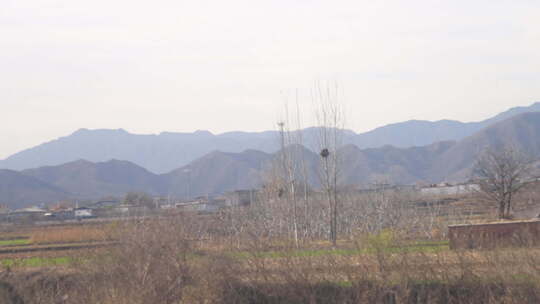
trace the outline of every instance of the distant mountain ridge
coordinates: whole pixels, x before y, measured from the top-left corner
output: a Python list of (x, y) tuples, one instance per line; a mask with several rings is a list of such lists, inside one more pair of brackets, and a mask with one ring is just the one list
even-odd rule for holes
[(423, 146), (442, 141), (460, 140), (492, 124), (523, 113), (536, 112), (540, 112), (540, 102), (536, 102), (529, 106), (525, 107), (514, 107), (491, 118), (478, 122), (465, 123), (453, 120), (426, 121), (422, 120), (412, 120), (388, 125), (374, 129), (374, 130), (359, 134), (355, 137), (354, 144), (360, 147), (367, 148), (372, 148), (390, 145), (397, 147), (404, 148), (416, 146)]
[(161, 184), (156, 175), (150, 172), (145, 169), (127, 161), (111, 160), (106, 162), (94, 163), (84, 160), (76, 161), (57, 166), (51, 166), (43, 167), (21, 171), (22, 174), (32, 177), (64, 190), (73, 197), (80, 199), (85, 199), (96, 198), (107, 195), (123, 195), (130, 191), (141, 191), (156, 194), (161, 192)]
[[(44, 203), (66, 198), (97, 198), (109, 195), (122, 195), (129, 191), (143, 191), (151, 194), (183, 198), (209, 194), (216, 194), (238, 189), (257, 188), (263, 185), (273, 163), (283, 152), (268, 153), (251, 149), (238, 153), (213, 151), (183, 166), (164, 174), (155, 174), (131, 162), (117, 160), (95, 163), (83, 160), (79, 160), (56, 166), (49, 166), (17, 172), (9, 170), (0, 170), (0, 202), (16, 206), (39, 203)], [(377, 148), (362, 149), (352, 144), (345, 145), (337, 151), (344, 164), (341, 176), (343, 184), (355, 185), (383, 181), (398, 184), (412, 184), (418, 182), (465, 181), (470, 177), (470, 171), (478, 154), (487, 148), (498, 148), (510, 145), (527, 153), (536, 159), (540, 159), (540, 112), (528, 112), (498, 121), (459, 141), (443, 141), (419, 147), (399, 148), (387, 145)], [(303, 159), (310, 184), (317, 187), (318, 183), (317, 173), (321, 164), (319, 155), (300, 145), (286, 147), (288, 153), (297, 154), (296, 159)]]
[[(253, 132), (231, 132), (215, 135), (207, 131), (197, 131), (193, 133), (178, 133), (164, 132), (157, 135), (138, 135), (129, 133), (122, 129), (114, 130), (94, 130), (80, 129), (72, 134), (17, 153), (0, 162), (0, 168), (20, 170), (45, 166), (54, 166), (82, 159), (94, 162), (101, 162), (113, 159), (120, 159), (132, 162), (154, 173), (166, 173), (185, 165), (213, 151), (237, 153), (247, 150), (256, 150), (268, 153), (274, 153), (279, 150), (279, 131)], [(480, 122), (464, 123), (452, 120), (430, 121), (413, 120), (384, 126), (364, 133), (357, 134), (348, 130), (343, 133), (344, 144), (353, 144), (363, 149), (370, 148), (378, 148), (389, 145), (399, 148), (407, 148), (417, 146), (425, 146), (439, 141), (460, 140), (494, 123), (522, 113), (540, 111), (540, 103), (535, 103), (530, 106), (513, 108), (489, 119)], [(313, 151), (317, 145), (318, 129), (312, 127), (303, 130), (304, 145)]]
[(439, 156), (432, 166), (431, 171), (428, 177), (433, 180), (462, 180), (470, 176), (470, 170), (477, 156), (487, 148), (501, 148), (505, 146), (510, 146), (528, 155), (533, 158), (540, 158), (540, 113), (529, 112), (520, 114), (502, 121), (499, 121), (458, 142), (449, 149)]
[(14, 209), (25, 207), (29, 205), (44, 202), (51, 202), (68, 198), (70, 195), (64, 190), (49, 184), (43, 181), (12, 170), (0, 170), (0, 203)]

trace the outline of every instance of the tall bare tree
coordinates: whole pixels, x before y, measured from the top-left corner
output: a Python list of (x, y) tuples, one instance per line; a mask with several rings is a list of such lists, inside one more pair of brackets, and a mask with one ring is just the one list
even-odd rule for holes
[(291, 111), (289, 107), (289, 98), (285, 95), (284, 117), (278, 124), (280, 132), (281, 151), (279, 160), (286, 191), (286, 195), (284, 197), (291, 208), (289, 214), (291, 219), (292, 233), (297, 246), (300, 232), (306, 237), (309, 224), (309, 217), (307, 213), (309, 209), (308, 184), (308, 174), (306, 164), (303, 142), (301, 112), (299, 103), (298, 90), (296, 90), (294, 96), (294, 106)]
[[(298, 163), (295, 159), (295, 154), (293, 150), (297, 148), (294, 144), (294, 140), (289, 127), (285, 128), (285, 122), (281, 120), (278, 125), (280, 129), (281, 145), (281, 162), (283, 169), (284, 177), (288, 202), (292, 205), (292, 230), (295, 243), (298, 247), (298, 205), (296, 192), (296, 175)], [(288, 119), (288, 109), (286, 109), (287, 113), (286, 116)]]
[(512, 199), (516, 193), (520, 191), (526, 183), (525, 177), (528, 177), (531, 167), (529, 158), (514, 148), (506, 147), (501, 149), (488, 149), (478, 157), (473, 172), (474, 176), (479, 179), (480, 187), (480, 193), (483, 198), (496, 204), (498, 208), (498, 215), (500, 219), (510, 217)]
[(341, 160), (337, 151), (342, 146), (342, 137), (345, 119), (342, 106), (339, 102), (339, 89), (337, 85), (323, 87), (318, 83), (312, 93), (312, 98), (316, 107), (315, 117), (316, 116), (319, 132), (318, 141), (321, 159), (321, 168), (320, 177), (322, 186), (326, 194), (330, 211), (330, 239), (335, 247), (337, 241), (338, 222), (339, 212), (339, 204), (338, 187), (341, 169)]

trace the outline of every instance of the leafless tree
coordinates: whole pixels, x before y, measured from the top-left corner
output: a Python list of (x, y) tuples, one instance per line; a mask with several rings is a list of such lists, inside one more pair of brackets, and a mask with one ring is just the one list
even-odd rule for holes
[(305, 216), (301, 223), (301, 215), (306, 215), (308, 211), (309, 207), (308, 190), (308, 176), (303, 148), (303, 139), (301, 117), (298, 95), (298, 91), (295, 91), (294, 100), (295, 106), (291, 112), (289, 108), (289, 98), (285, 95), (284, 118), (278, 123), (280, 134), (281, 152), (278, 160), (279, 164), (278, 167), (282, 173), (280, 178), (284, 183), (284, 191), (280, 198), (287, 200), (289, 218), (293, 236), (295, 243), (298, 247), (300, 229), (303, 229), (303, 235), (307, 235), (306, 230), (308, 225), (306, 221), (309, 217)]
[(339, 212), (339, 202), (338, 187), (340, 175), (341, 160), (337, 151), (342, 145), (342, 136), (344, 124), (344, 115), (342, 106), (339, 102), (339, 90), (337, 85), (323, 87), (317, 83), (312, 94), (312, 98), (317, 108), (315, 113), (319, 130), (319, 136), (318, 141), (321, 159), (321, 168), (320, 177), (322, 186), (327, 196), (328, 203), (330, 210), (330, 238), (335, 247), (337, 240), (337, 228)]
[(526, 184), (526, 178), (530, 172), (531, 164), (530, 160), (522, 153), (514, 148), (505, 147), (501, 149), (488, 149), (478, 157), (473, 172), (474, 176), (479, 179), (480, 189), (479, 191), (483, 198), (497, 205), (499, 218), (508, 218), (510, 215), (512, 200), (513, 196)]

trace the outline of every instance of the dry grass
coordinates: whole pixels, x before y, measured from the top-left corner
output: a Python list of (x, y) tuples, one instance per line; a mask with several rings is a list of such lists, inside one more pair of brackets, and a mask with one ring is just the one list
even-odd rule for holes
[(410, 247), (411, 241), (389, 231), (375, 235), (361, 235), (348, 242), (339, 242), (339, 248), (331, 249), (325, 241), (308, 242), (297, 248), (292, 241), (281, 239), (275, 240), (244, 235), (240, 249), (225, 238), (202, 236), (198, 220), (188, 218), (122, 224), (118, 227), (94, 226), (58, 227), (45, 231), (51, 235), (61, 234), (55, 240), (65, 242), (68, 235), (74, 234), (87, 240), (105, 236), (118, 238), (120, 246), (85, 253), (84, 263), (72, 263), (55, 268), (45, 262), (41, 270), (5, 272), (0, 277), (0, 301), (3, 290), (11, 290), (10, 296), (26, 303), (254, 303), (381, 303), (389, 304), (408, 303), (538, 303), (540, 299), (540, 248), (513, 248), (488, 251), (467, 251), (431, 250), (437, 242), (416, 242), (416, 247)]
[(115, 238), (116, 230), (112, 225), (79, 225), (75, 226), (48, 227), (32, 231), (30, 235), (31, 244), (47, 244), (70, 243), (75, 243), (112, 240)]

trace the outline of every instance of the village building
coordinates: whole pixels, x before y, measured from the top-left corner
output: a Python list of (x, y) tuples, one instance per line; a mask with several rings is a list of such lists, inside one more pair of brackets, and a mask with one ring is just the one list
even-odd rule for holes
[(540, 244), (540, 219), (534, 219), (532, 220), (510, 221), (476, 224), (471, 224), (453, 225), (448, 227), (449, 245), (451, 249), (486, 249), (499, 247), (522, 246), (532, 246)]
[(439, 184), (421, 188), (419, 193), (426, 195), (461, 195), (474, 193), (480, 190), (480, 186), (477, 184), (463, 184), (453, 185), (446, 183)]
[(93, 209), (86, 207), (80, 207), (75, 209), (74, 210), (74, 214), (75, 218), (80, 219), (86, 218), (90, 218), (95, 217), (93, 213)]
[(45, 219), (45, 215), (48, 211), (42, 208), (34, 206), (35, 207), (29, 207), (15, 210), (8, 213), (7, 216), (8, 221), (15, 222), (24, 222), (28, 221), (31, 222)]

